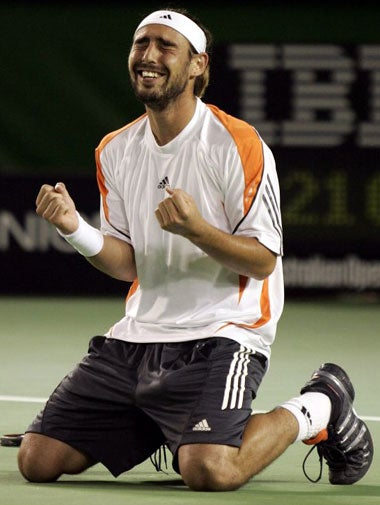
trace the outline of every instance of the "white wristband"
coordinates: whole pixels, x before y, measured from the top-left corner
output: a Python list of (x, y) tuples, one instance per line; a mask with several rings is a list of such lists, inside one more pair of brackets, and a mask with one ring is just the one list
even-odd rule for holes
[(91, 257), (97, 255), (102, 249), (104, 242), (103, 234), (97, 229), (90, 225), (82, 218), (78, 212), (77, 213), (79, 221), (79, 225), (76, 231), (70, 234), (64, 234), (57, 228), (58, 233), (74, 248), (81, 254), (86, 257)]

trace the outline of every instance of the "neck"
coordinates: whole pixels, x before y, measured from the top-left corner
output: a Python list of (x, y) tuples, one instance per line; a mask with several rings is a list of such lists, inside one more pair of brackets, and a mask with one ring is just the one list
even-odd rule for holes
[(158, 145), (162, 146), (168, 143), (172, 140), (185, 128), (192, 118), (194, 114), (196, 106), (196, 96), (190, 97), (178, 97), (178, 99), (172, 102), (162, 111), (156, 111), (146, 106), (146, 109), (152, 131)]

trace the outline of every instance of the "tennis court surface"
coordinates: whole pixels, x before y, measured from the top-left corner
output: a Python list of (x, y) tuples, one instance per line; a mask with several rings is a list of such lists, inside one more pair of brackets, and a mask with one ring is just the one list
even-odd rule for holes
[[(303, 475), (302, 463), (308, 449), (302, 442), (295, 444), (273, 464), (238, 491), (222, 493), (196, 493), (187, 489), (170, 465), (166, 473), (157, 473), (149, 461), (116, 479), (112, 477), (102, 465), (97, 465), (81, 475), (65, 477), (53, 484), (33, 484), (25, 482), (18, 472), (16, 462), (17, 448), (0, 447), (0, 505), (96, 505), (100, 504), (167, 505), (235, 504), (280, 505), (380, 505), (380, 304), (378, 299), (369, 297), (340, 298), (321, 301), (287, 301), (274, 346), (270, 369), (259, 391), (258, 399), (253, 404), (254, 410), (267, 410), (296, 394), (320, 362), (335, 361), (348, 371), (356, 390), (357, 399), (355, 404), (358, 414), (365, 419), (373, 435), (375, 450), (373, 465), (366, 476), (354, 486), (330, 486), (325, 465), (322, 480), (317, 484), (310, 483)], [(86, 352), (89, 339), (96, 334), (101, 334), (123, 314), (123, 300), (98, 298), (15, 298), (1, 297), (0, 302), (0, 434), (22, 432), (42, 406), (44, 401), (58, 382)], [(308, 462), (309, 473), (314, 476), (319, 473), (318, 457), (313, 453)]]

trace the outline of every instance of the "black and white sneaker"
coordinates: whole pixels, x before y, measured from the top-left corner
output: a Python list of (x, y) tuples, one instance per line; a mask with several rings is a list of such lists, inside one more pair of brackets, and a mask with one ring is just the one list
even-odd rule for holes
[[(313, 482), (319, 481), (322, 474), (322, 458), (324, 458), (329, 468), (329, 480), (331, 484), (337, 484), (346, 485), (355, 483), (363, 477), (370, 467), (373, 457), (373, 441), (367, 426), (357, 415), (352, 405), (355, 395), (353, 386), (346, 372), (336, 364), (326, 363), (320, 366), (301, 390), (301, 394), (308, 392), (318, 392), (326, 394), (331, 400), (332, 408), (330, 420), (327, 430), (323, 430), (314, 438), (304, 442), (309, 445), (315, 445), (305, 458), (303, 467), (306, 477)], [(321, 470), (319, 476), (314, 480), (307, 475), (305, 468), (306, 461), (311, 452), (316, 446), (321, 464)]]

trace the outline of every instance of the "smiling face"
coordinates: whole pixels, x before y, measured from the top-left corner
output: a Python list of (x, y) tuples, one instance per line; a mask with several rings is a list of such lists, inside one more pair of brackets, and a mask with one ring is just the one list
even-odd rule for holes
[(164, 110), (169, 103), (188, 90), (193, 97), (193, 84), (196, 73), (192, 72), (193, 58), (188, 40), (174, 29), (163, 25), (151, 24), (143, 27), (136, 32), (129, 56), (128, 64), (132, 87), (138, 99), (147, 106), (155, 110)]

